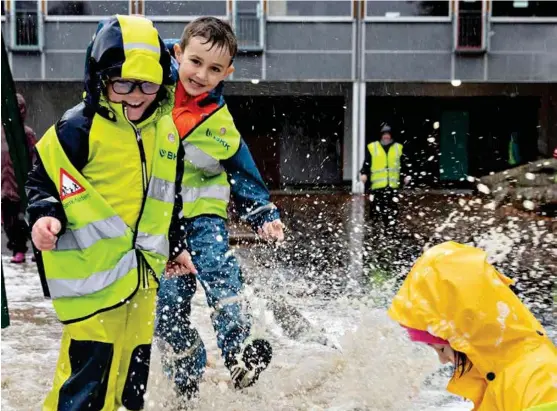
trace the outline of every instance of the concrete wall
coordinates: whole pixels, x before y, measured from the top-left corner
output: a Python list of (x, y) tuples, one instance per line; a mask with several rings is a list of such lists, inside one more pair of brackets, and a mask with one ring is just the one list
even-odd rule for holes
[(489, 81), (544, 81), (557, 82), (557, 23), (535, 24), (523, 24), (493, 23), (491, 27), (490, 48), (485, 64), (485, 70)]
[(417, 22), (405, 23), (374, 22), (365, 24), (365, 79), (373, 81), (400, 81), (404, 79), (410, 81), (425, 81), (432, 82), (449, 80), (455, 78), (463, 81), (482, 82), (557, 82), (557, 23), (491, 23), (488, 38), (488, 53), (481, 55), (460, 55), (453, 53), (453, 27), (451, 23), (421, 23)]
[[(357, 21), (340, 6), (320, 8), (317, 1), (310, 9), (324, 14), (317, 19), (303, 18), (295, 13), (310, 13), (302, 7), (298, 9), (289, 6), (290, 16), (283, 16), (278, 20), (271, 15), (265, 25), (265, 44), (263, 53), (240, 54), (235, 63), (237, 71), (231, 80), (240, 81), (255, 79), (270, 81), (353, 81), (356, 77), (356, 67), (362, 66), (364, 80), (384, 82), (441, 82), (456, 79), (472, 82), (557, 82), (557, 22), (492, 22), (488, 23), (487, 53), (478, 55), (458, 55), (453, 52), (453, 23), (449, 16), (433, 21), (422, 20), (398, 21), (377, 19)], [(15, 79), (73, 80), (82, 78), (85, 51), (97, 24), (96, 19), (85, 21), (53, 21), (51, 17), (44, 21), (44, 52), (31, 53), (11, 52), (11, 58)], [(185, 18), (200, 14), (224, 15), (228, 13), (225, 1), (193, 1), (184, 9), (184, 2), (164, 2), (146, 1), (145, 8), (147, 15), (153, 18), (163, 38), (179, 37), (185, 25), (186, 21), (166, 21), (170, 15)], [(10, 39), (10, 19), (2, 25), (3, 35)], [(356, 37), (356, 33), (361, 33), (361, 43)], [(285, 2), (279, 2), (272, 7), (276, 8)], [(357, 30), (357, 24), (362, 24), (362, 30)], [(356, 44), (361, 44), (361, 50), (356, 50)]]
[(446, 81), (451, 78), (452, 44), (452, 25), (447, 23), (402, 23), (374, 22), (365, 24), (364, 37), (365, 46), (364, 61), (364, 67), (365, 79), (369, 81), (397, 81), (402, 78), (411, 81)]

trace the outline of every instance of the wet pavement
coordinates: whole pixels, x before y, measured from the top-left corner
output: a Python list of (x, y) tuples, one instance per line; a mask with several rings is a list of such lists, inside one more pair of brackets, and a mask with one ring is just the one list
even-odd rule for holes
[[(202, 399), (194, 408), (201, 410), (372, 410), (463, 410), (471, 407), (446, 394), (443, 389), (449, 377), (448, 369), (440, 370), (434, 355), (407, 341), (400, 329), (387, 318), (384, 310), (401, 279), (424, 247), (449, 239), (473, 243), (487, 250), (491, 260), (506, 274), (519, 280), (517, 289), (547, 325), (555, 318), (553, 299), (557, 261), (555, 219), (505, 208), (491, 211), (485, 201), (467, 194), (404, 193), (400, 203), (400, 218), (396, 236), (387, 237), (369, 218), (368, 201), (362, 195), (301, 193), (296, 195), (274, 195), (274, 201), (281, 208), (288, 241), (279, 246), (265, 245), (255, 240), (248, 228), (232, 219), (233, 250), (242, 264), (254, 322), (254, 330), (270, 339), (276, 349), (273, 363), (256, 386), (239, 394), (228, 387), (229, 378), (219, 357), (209, 320), (210, 312), (200, 291), (193, 301), (193, 318), (208, 348), (210, 363), (202, 389)], [(2, 407), (8, 410), (37, 409), (50, 384), (57, 356), (61, 327), (54, 315), (49, 301), (43, 299), (34, 263), (14, 267), (3, 257), (12, 326), (2, 332)], [(172, 391), (160, 368), (159, 353), (155, 350), (146, 404), (148, 410), (173, 409)]]

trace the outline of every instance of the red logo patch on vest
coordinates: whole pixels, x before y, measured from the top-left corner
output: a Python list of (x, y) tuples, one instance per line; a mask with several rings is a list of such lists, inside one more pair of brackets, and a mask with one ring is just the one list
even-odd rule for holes
[(59, 182), (60, 190), (60, 198), (62, 201), (68, 198), (84, 192), (85, 190), (67, 171), (62, 168), (60, 170), (60, 184)]

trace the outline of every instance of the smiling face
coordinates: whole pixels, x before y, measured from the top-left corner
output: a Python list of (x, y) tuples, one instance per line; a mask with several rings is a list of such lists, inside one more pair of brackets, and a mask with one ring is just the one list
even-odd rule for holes
[[(137, 84), (135, 86), (131, 92), (127, 94), (118, 94), (123, 92), (130, 83), (140, 83), (142, 82), (132, 79), (124, 79), (117, 77), (113, 78), (110, 78), (107, 88), (107, 94), (109, 101), (123, 105), (128, 120), (132, 121), (136, 121), (140, 120), (148, 107), (153, 103), (156, 98), (158, 89), (160, 86), (155, 91), (156, 85), (152, 83), (146, 83), (141, 87)], [(142, 89), (150, 93), (154, 91), (154, 94), (145, 94)]]
[(190, 38), (183, 51), (177, 43), (174, 48), (177, 61), (180, 63), (179, 72), (180, 81), (188, 95), (195, 97), (214, 89), (220, 82), (228, 77), (234, 70), (231, 64), (232, 58), (229, 51), (226, 47), (220, 47), (213, 43), (208, 42), (202, 37), (197, 36)]

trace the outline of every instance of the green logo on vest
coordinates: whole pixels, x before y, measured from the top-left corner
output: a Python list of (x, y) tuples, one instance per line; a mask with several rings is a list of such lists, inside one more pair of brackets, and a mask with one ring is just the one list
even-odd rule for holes
[[(230, 148), (230, 144), (223, 139), (217, 136), (213, 135), (213, 134), (209, 128), (207, 128), (205, 133), (207, 137), (213, 138), (214, 140), (220, 144), (227, 150), (231, 149)], [(223, 134), (227, 131), (226, 130), (225, 128), (221, 128), (221, 134)], [(224, 133), (223, 131), (224, 129)]]
[(165, 158), (171, 160), (176, 160), (177, 156), (176, 153), (162, 149), (160, 149), (159, 152), (159, 154), (161, 158)]

